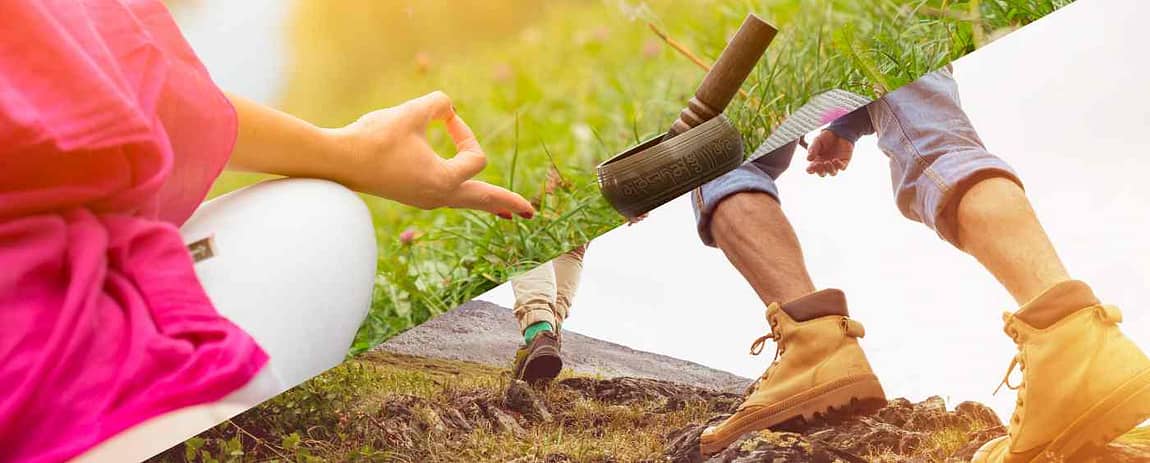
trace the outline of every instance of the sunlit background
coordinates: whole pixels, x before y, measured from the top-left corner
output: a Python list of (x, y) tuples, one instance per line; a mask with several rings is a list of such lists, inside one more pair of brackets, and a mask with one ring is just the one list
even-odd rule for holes
[[(1145, 202), (1150, 196), (1150, 139), (1145, 137), (1150, 95), (1142, 80), (1150, 68), (1144, 60), (1130, 60), (1150, 35), (1137, 19), (1150, 12), (1150, 5), (1133, 0), (1082, 1), (954, 64), (964, 106), (989, 149), (1007, 160), (1020, 173), (1035, 207), (1073, 277), (1089, 282), (1103, 301), (1119, 306), (1126, 318), (1121, 328), (1145, 349), (1150, 350), (1150, 220)], [(932, 395), (944, 396), (951, 406), (973, 399), (993, 406), (1004, 420), (1009, 419), (1016, 398), (1012, 390), (992, 395), (1017, 349), (1002, 331), (1001, 313), (1016, 309), (1011, 298), (975, 260), (955, 250), (924, 227), (903, 218), (894, 206), (887, 160), (870, 136), (860, 142), (849, 170), (832, 179), (803, 174), (805, 152), (798, 150), (793, 168), (779, 180), (783, 205), (799, 235), (815, 285), (845, 289), (853, 314), (868, 330), (863, 345), (889, 396), (921, 400)], [(753, 340), (769, 331), (761, 301), (718, 250), (702, 246), (696, 236), (690, 203), (685, 196), (652, 213), (646, 222), (612, 231), (591, 244), (587, 252), (582, 286), (564, 328), (636, 348), (689, 360), (748, 377), (757, 377), (770, 362), (771, 349), (756, 358), (746, 353)], [(504, 285), (480, 297), (510, 308), (514, 299), (509, 285)]]
[[(377, 198), (364, 198), (372, 210), (380, 246), (379, 274), (372, 310), (352, 351), (360, 351), (479, 294), (517, 274), (623, 222), (599, 195), (594, 176), (595, 164), (667, 128), (699, 83), (704, 71), (687, 56), (711, 63), (748, 13), (757, 13), (781, 30), (762, 63), (744, 87), (751, 97), (737, 99), (727, 113), (753, 146), (783, 117), (815, 93), (838, 87), (865, 94), (896, 87), (1071, 0), (895, 1), (889, 2), (786, 0), (673, 0), (654, 2), (619, 0), (466, 0), (249, 0), (170, 0), (171, 5), (188, 38), (222, 88), (262, 101), (324, 126), (344, 125), (361, 115), (441, 88), (453, 97), (460, 114), (474, 127), (490, 158), (482, 179), (511, 188), (538, 204), (540, 215), (533, 221), (504, 222), (484, 214), (454, 211), (419, 211)], [(266, 177), (226, 173), (211, 193), (216, 196)], [(433, 131), (433, 142), (450, 156), (450, 143), (441, 131)], [(676, 51), (655, 33), (656, 28), (680, 46)]]
[[(742, 1), (680, 0), (656, 3), (592, 0), (538, 1), (475, 1), (173, 0), (168, 3), (189, 40), (221, 86), (323, 125), (345, 124), (362, 113), (440, 88), (455, 96), (460, 113), (475, 127), (493, 160), (485, 177), (533, 197), (541, 193), (553, 158), (560, 173), (587, 184), (596, 162), (669, 124), (703, 72), (649, 31), (648, 20), (709, 61), (749, 10), (783, 21), (796, 12)], [(1150, 230), (1141, 211), (1138, 172), (1144, 157), (1130, 150), (1140, 137), (1123, 137), (1121, 118), (1144, 113), (1150, 102), (1116, 111), (1097, 109), (1129, 102), (1114, 80), (1140, 75), (1123, 53), (1147, 38), (1112, 4), (1104, 16), (1097, 2), (1073, 6), (1079, 21), (1089, 17), (1098, 33), (1069, 38), (1061, 30), (1088, 30), (1084, 24), (1058, 26), (1056, 18), (956, 65), (965, 102), (985, 140), (1022, 172), (1042, 214), (1073, 270), (1127, 310), (1127, 329), (1150, 340), (1150, 322), (1138, 309), (1146, 305), (1147, 249), (1137, 238)], [(846, 288), (857, 315), (868, 327), (867, 349), (892, 394), (920, 398), (933, 394), (988, 401), (1007, 415), (1012, 397), (988, 397), (1010, 358), (1012, 345), (1000, 332), (998, 312), (1009, 308), (1009, 298), (968, 258), (948, 248), (928, 231), (901, 218), (891, 203), (886, 165), (872, 142), (863, 142), (850, 173), (832, 181), (807, 178), (796, 169), (781, 180), (785, 204), (802, 238), (816, 283)], [(681, 199), (657, 211), (647, 223), (613, 232), (594, 243), (588, 254), (586, 281), (569, 328), (636, 348), (672, 355), (751, 377), (759, 374), (766, 360), (745, 356), (746, 345), (763, 331), (760, 303), (717, 251), (700, 246), (691, 231), (689, 204)], [(438, 212), (423, 212), (369, 197), (384, 251), (405, 252), (396, 235), (411, 228), (420, 236), (459, 217)], [(568, 227), (559, 245), (588, 238), (618, 222), (614, 218)], [(260, 178), (229, 173), (217, 186), (216, 195)], [(503, 286), (484, 297), (510, 306), (509, 291)], [(483, 243), (468, 243), (474, 254), (453, 257), (487, 259)], [(1110, 80), (1096, 100), (1092, 85), (1100, 72)], [(380, 266), (418, 266), (385, 254)], [(390, 302), (399, 311), (416, 304), (401, 295)], [(1140, 9), (1133, 0), (1114, 3)], [(1121, 62), (1124, 72), (1106, 70)]]
[[(370, 197), (382, 253), (374, 307), (355, 349), (363, 349), (495, 286), (510, 276), (622, 222), (599, 198), (593, 182), (594, 164), (669, 125), (704, 72), (648, 29), (649, 22), (705, 61), (712, 61), (747, 12), (758, 12), (783, 30), (748, 86), (765, 109), (755, 113), (743, 98), (730, 110), (750, 142), (763, 137), (775, 121), (810, 94), (835, 85), (865, 93), (876, 80), (892, 87), (956, 54), (990, 43), (981, 53), (956, 63), (964, 104), (989, 147), (1016, 167), (1071, 272), (1125, 312), (1124, 330), (1144, 346), (1150, 346), (1150, 248), (1148, 242), (1145, 123), (1150, 106), (1139, 45), (1150, 39), (1137, 19), (1150, 13), (1139, 0), (1084, 0), (1004, 42), (990, 42), (1063, 1), (1025, 0), (864, 2), (855, 0), (673, 0), (649, 2), (618, 0), (244, 0), (168, 0), (184, 32), (221, 87), (329, 126), (345, 124), (360, 114), (442, 88), (454, 97), (459, 111), (477, 131), (491, 159), (483, 179), (505, 185), (540, 203), (542, 221), (499, 223), (477, 214), (419, 211)], [(1015, 349), (1001, 331), (1000, 312), (1013, 309), (1009, 296), (972, 259), (950, 248), (927, 230), (902, 218), (893, 205), (886, 160), (869, 139), (861, 143), (850, 171), (832, 180), (805, 176), (800, 158), (780, 182), (786, 209), (797, 229), (817, 285), (845, 288), (854, 315), (868, 327), (864, 345), (890, 396), (983, 401), (1008, 418), (1015, 400), (1012, 392), (991, 396)], [(770, 360), (746, 355), (750, 341), (766, 332), (762, 303), (718, 251), (701, 246), (694, 234), (690, 205), (680, 197), (634, 228), (619, 228), (596, 240), (588, 252), (584, 283), (566, 328), (635, 348), (672, 356), (750, 377), (760, 374)], [(214, 196), (264, 178), (229, 173), (215, 186)], [(866, 18), (830, 14), (874, 4), (894, 7)], [(510, 307), (511, 291), (504, 284), (481, 298)], [(764, 87), (775, 69), (785, 69), (786, 86)], [(910, 4), (952, 8), (912, 12)]]

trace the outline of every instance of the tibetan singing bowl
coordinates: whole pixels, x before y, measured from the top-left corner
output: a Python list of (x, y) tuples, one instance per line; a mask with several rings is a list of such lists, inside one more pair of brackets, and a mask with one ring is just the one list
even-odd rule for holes
[(599, 187), (603, 195), (618, 212), (627, 218), (635, 218), (736, 168), (743, 162), (743, 142), (740, 134), (721, 114), (672, 138), (664, 140), (664, 135), (652, 138), (609, 159), (597, 167)]

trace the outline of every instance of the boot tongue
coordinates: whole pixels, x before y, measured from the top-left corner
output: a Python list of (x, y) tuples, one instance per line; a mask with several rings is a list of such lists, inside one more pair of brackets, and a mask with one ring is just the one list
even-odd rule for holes
[(844, 293), (837, 289), (825, 289), (807, 295), (781, 305), (781, 309), (791, 318), (797, 322), (804, 322), (828, 316), (849, 316)]
[(1048, 328), (1066, 316), (1085, 308), (1096, 305), (1100, 303), (1089, 286), (1084, 282), (1076, 280), (1069, 280), (1052, 286), (1030, 302), (1021, 307), (1015, 315), (1018, 319), (1035, 328), (1040, 329)]

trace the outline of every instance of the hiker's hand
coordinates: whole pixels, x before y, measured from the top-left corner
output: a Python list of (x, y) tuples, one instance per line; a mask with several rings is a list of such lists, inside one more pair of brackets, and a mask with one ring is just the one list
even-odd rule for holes
[[(393, 107), (368, 113), (346, 127), (329, 130), (345, 149), (353, 167), (346, 175), (350, 188), (424, 209), (445, 207), (484, 210), (509, 220), (514, 215), (529, 218), (534, 215), (534, 208), (522, 196), (500, 187), (471, 179), (485, 168), (486, 157), (473, 132), (456, 113), (449, 97), (442, 92), (435, 92)], [(433, 150), (427, 139), (427, 130), (436, 121), (444, 124), (459, 152), (446, 160)]]
[(809, 147), (807, 160), (810, 162), (807, 169), (808, 173), (823, 176), (829, 175), (833, 176), (847, 168), (853, 154), (854, 144), (828, 130), (823, 130)]

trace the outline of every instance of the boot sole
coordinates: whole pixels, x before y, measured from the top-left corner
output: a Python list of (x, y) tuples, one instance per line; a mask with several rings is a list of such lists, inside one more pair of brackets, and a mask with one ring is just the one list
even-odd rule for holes
[[(1094, 405), (1072, 423), (1028, 463), (1059, 463), (1067, 461), (1087, 461), (1091, 455), (1119, 437), (1133, 429), (1150, 417), (1150, 369), (1136, 376)], [(972, 459), (972, 463), (983, 463), (991, 461), (993, 452), (999, 445), (1007, 445), (1002, 437), (984, 444)]]
[(522, 380), (532, 385), (549, 382), (558, 376), (562, 369), (563, 363), (561, 358), (557, 349), (549, 346), (542, 346), (531, 354), (526, 361), (521, 376)]
[(802, 420), (808, 425), (816, 424), (821, 418), (834, 414), (842, 414), (851, 415), (872, 413), (887, 405), (885, 394), (875, 375), (864, 375), (845, 378), (798, 394), (776, 404), (757, 409), (741, 417), (737, 413), (724, 423), (722, 432), (707, 436), (700, 436), (700, 451), (703, 456), (708, 456), (723, 450), (746, 433), (766, 429), (798, 419)]
[[(1075, 456), (1097, 450), (1136, 427), (1150, 417), (1150, 370), (1146, 370), (1117, 389), (1100, 402), (1096, 404), (1074, 422), (1048, 445), (1047, 450), (1037, 457), (1035, 462), (1060, 461), (1079, 461)], [(1071, 456), (1068, 460), (1057, 459), (1062, 455)]]

